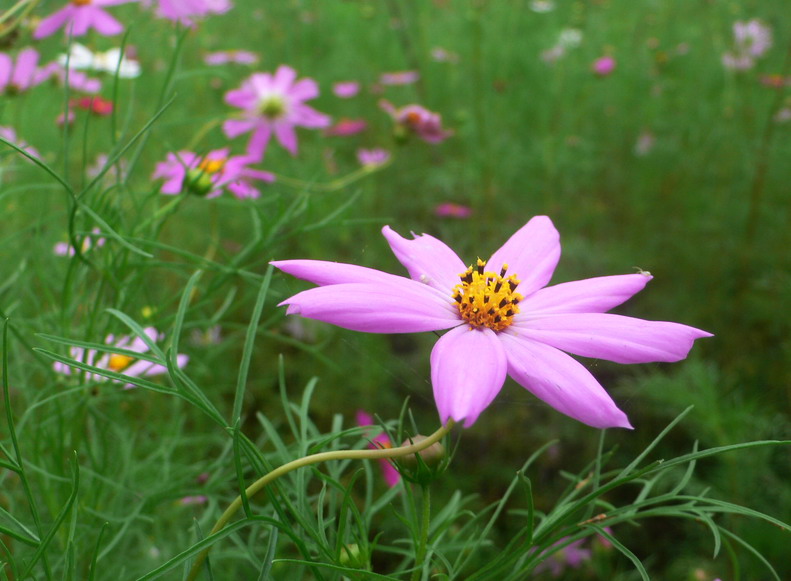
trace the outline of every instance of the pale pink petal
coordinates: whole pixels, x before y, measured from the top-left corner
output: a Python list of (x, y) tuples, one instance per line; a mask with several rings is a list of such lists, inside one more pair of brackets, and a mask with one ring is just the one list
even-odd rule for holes
[(450, 328), (460, 323), (457, 309), (437, 291), (408, 279), (401, 279), (396, 283), (392, 281), (387, 285), (366, 283), (338, 284), (308, 289), (280, 303), (288, 305), (287, 314), (295, 314), (329, 323), (352, 330), (375, 333), (399, 333), (433, 331)]
[(124, 29), (122, 24), (108, 13), (102, 10), (94, 10), (91, 15), (91, 23), (100, 35), (111, 36), (122, 33)]
[(508, 360), (508, 374), (516, 381), (536, 396), (560, 412), (588, 425), (599, 428), (619, 427), (632, 428), (626, 416), (616, 405), (598, 381), (577, 361), (557, 349), (514, 334), (509, 330), (499, 335), (506, 352)]
[(230, 182), (224, 185), (237, 199), (256, 199), (260, 197), (260, 191), (247, 182), (239, 180)]
[(102, 11), (89, 5), (85, 6), (77, 6), (73, 13), (71, 21), (65, 25), (65, 29), (66, 35), (77, 36), (81, 36), (85, 35), (92, 24), (93, 20), (93, 13), (98, 10), (100, 12)]
[(567, 313), (603, 313), (621, 304), (643, 289), (652, 278), (649, 274), (629, 274), (592, 278), (560, 284), (540, 289), (523, 300), (520, 304), (520, 311), (528, 317)]
[(651, 321), (611, 314), (593, 313), (578, 313), (566, 315), (552, 315), (536, 319), (518, 320), (511, 328), (520, 336), (544, 343), (579, 356), (598, 358), (621, 363), (674, 362), (686, 358), (695, 340), (712, 335), (696, 328), (672, 322)]
[(255, 179), (267, 182), (272, 182), (276, 181), (275, 175), (270, 172), (248, 168), (244, 168), (240, 175), (246, 178)]
[[(278, 123), (274, 125), (274, 132), (277, 139), (283, 147), (289, 151), (292, 155), (296, 155), (297, 151), (297, 139), (294, 125), (287, 123)], [(252, 152), (254, 150), (250, 148)]]
[(258, 123), (247, 145), (247, 151), (248, 155), (263, 158), (266, 148), (271, 137), (272, 129), (268, 123)]
[(545, 216), (536, 216), (520, 229), (498, 250), (494, 253), (487, 263), (487, 269), (497, 273), (504, 264), (508, 265), (507, 275), (515, 274), (520, 281), (517, 291), (525, 297), (546, 285), (550, 280), (560, 257), (560, 251), (559, 234), (549, 218)]
[(298, 81), (289, 89), (288, 94), (291, 99), (303, 101), (318, 97), (319, 93), (319, 88), (317, 83), (315, 80), (308, 78), (303, 78)]
[(402, 237), (388, 226), (384, 226), (382, 232), (396, 257), (408, 271), (411, 278), (429, 285), (441, 291), (449, 296), (453, 295), (453, 287), (461, 282), (460, 277), (468, 268), (451, 248), (441, 241), (427, 234), (417, 235), (412, 240)]
[(227, 137), (233, 138), (250, 131), (256, 127), (257, 122), (253, 120), (246, 120), (231, 119), (224, 121), (222, 127), (223, 131)]
[(293, 105), (291, 114), (289, 116), (289, 120), (295, 124), (307, 128), (322, 128), (327, 127), (331, 124), (331, 120), (330, 116), (319, 112), (309, 106), (299, 103)]
[(228, 91), (224, 97), (224, 101), (228, 104), (232, 106), (244, 109), (253, 109), (258, 105), (259, 97), (256, 92), (250, 89), (247, 85), (243, 85), (242, 88)]
[[(35, 71), (39, 58), (39, 53), (34, 49), (30, 48), (26, 48), (17, 55), (16, 66), (13, 75), (11, 79), (11, 83), (23, 89), (31, 86)], [(0, 85), (3, 83), (0, 79)]]
[(431, 353), (431, 375), (436, 405), (443, 424), (452, 419), (458, 422), (464, 420), (464, 427), (469, 427), (475, 422), (480, 414), (494, 399), (501, 389), (505, 379), (508, 366), (505, 349), (494, 332), (489, 329), (473, 329), (466, 325), (462, 325), (448, 332), (437, 341)]
[(70, 3), (66, 7), (41, 20), (33, 35), (33, 39), (41, 39), (50, 36), (67, 22), (71, 20), (73, 14), (75, 9)]
[(285, 273), (321, 286), (349, 283), (366, 283), (387, 285), (391, 283), (397, 284), (403, 278), (378, 270), (351, 264), (325, 261), (299, 259), (295, 260), (272, 261), (271, 264)]
[(280, 65), (274, 74), (272, 81), (272, 89), (277, 91), (277, 92), (285, 94), (290, 92), (290, 88), (297, 76), (296, 70), (286, 65)]
[(12, 73), (13, 65), (13, 61), (9, 55), (5, 53), (0, 53), (0, 92), (4, 90), (9, 83)]

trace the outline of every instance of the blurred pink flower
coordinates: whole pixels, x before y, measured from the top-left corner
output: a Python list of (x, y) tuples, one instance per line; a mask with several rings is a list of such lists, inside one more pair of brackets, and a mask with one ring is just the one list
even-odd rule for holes
[(385, 100), (379, 102), (380, 107), (392, 117), (401, 133), (406, 134), (412, 133), (421, 139), (429, 143), (438, 143), (453, 135), (451, 131), (444, 130), (441, 125), (441, 116), (428, 110), (421, 106), (413, 104), (396, 109), (392, 104)]
[(755, 64), (755, 60), (765, 55), (772, 46), (772, 32), (770, 28), (764, 25), (757, 19), (744, 22), (738, 21), (733, 24), (734, 50), (724, 53), (722, 57), (723, 66), (729, 69), (738, 71), (751, 69)]
[(179, 499), (178, 504), (183, 505), (181, 506), (200, 505), (204, 504), (208, 501), (208, 497), (204, 495), (193, 495), (191, 496), (186, 496)]
[(220, 51), (208, 53), (204, 56), (204, 63), (211, 66), (219, 66), (231, 63), (247, 65), (252, 65), (258, 62), (258, 56), (252, 52), (244, 50), (230, 50), (226, 51)]
[(69, 107), (87, 111), (97, 116), (108, 116), (113, 112), (114, 106), (112, 101), (95, 94), (94, 96), (82, 97), (69, 100)]
[(431, 49), (430, 55), (432, 59), (436, 62), (445, 62), (454, 64), (459, 62), (459, 56), (457, 53), (449, 51), (441, 47), (435, 47)]
[(654, 147), (656, 140), (655, 135), (651, 132), (647, 130), (643, 130), (638, 136), (634, 148), (635, 156), (642, 157), (648, 154)]
[(279, 142), (292, 154), (297, 153), (297, 139), (295, 127), (322, 128), (329, 126), (330, 118), (303, 103), (318, 96), (319, 92), (318, 85), (313, 79), (307, 78), (296, 80), (297, 72), (289, 66), (281, 65), (273, 75), (268, 73), (255, 73), (243, 82), (240, 88), (228, 92), (225, 96), (226, 103), (242, 109), (241, 118), (226, 120), (223, 124), (223, 130), (227, 136), (233, 138), (248, 132), (253, 132), (247, 149), (252, 156), (262, 157), (273, 133)]
[(49, 75), (48, 71), (38, 68), (39, 52), (32, 48), (25, 48), (18, 53), (15, 65), (13, 59), (8, 53), (0, 53), (0, 92), (9, 95), (20, 93), (43, 82)]
[[(388, 486), (392, 488), (398, 484), (400, 480), (400, 475), (393, 465), (386, 459), (379, 460), (383, 477)], [(371, 440), (368, 447), (370, 449), (392, 448), (392, 442), (386, 433), (382, 432), (375, 436)], [(356, 412), (356, 419), (358, 426), (364, 427), (374, 425), (374, 417), (362, 410)]]
[[(107, 242), (105, 238), (101, 236), (101, 230), (98, 228), (93, 228), (90, 234), (83, 236), (80, 246), (81, 254), (84, 254), (93, 248), (97, 248), (103, 246)], [(53, 249), (54, 254), (60, 256), (74, 256), (76, 253), (75, 248), (67, 242), (57, 242)]]
[(345, 81), (343, 82), (337, 82), (333, 84), (332, 90), (335, 95), (340, 98), (350, 98), (355, 96), (359, 93), (360, 85), (357, 81)]
[(416, 71), (399, 71), (397, 72), (390, 72), (381, 74), (379, 78), (379, 84), (392, 86), (399, 85), (405, 85), (412, 84), (418, 81), (420, 77), (419, 73)]
[[(18, 138), (14, 129), (6, 126), (0, 126), (0, 137), (21, 149), (33, 157), (41, 159), (41, 157), (38, 151), (23, 140), (19, 139)], [(30, 159), (25, 158), (29, 163)]]
[(332, 126), (324, 130), (324, 136), (348, 136), (358, 134), (366, 130), (367, 126), (367, 122), (363, 119), (354, 119), (342, 118)]
[(684, 360), (697, 338), (712, 336), (704, 331), (677, 323), (645, 320), (605, 313), (643, 289), (652, 276), (643, 273), (587, 279), (547, 287), (560, 257), (559, 234), (547, 216), (536, 216), (515, 233), (486, 261), (479, 259), (469, 269), (450, 247), (428, 234), (405, 239), (385, 225), (382, 231), (396, 257), (408, 270), (410, 279), (350, 264), (312, 260), (272, 261), (272, 265), (284, 272), (319, 285), (281, 301), (289, 313), (354, 330), (373, 333), (404, 333), (448, 330), (438, 340), (431, 353), (431, 380), (441, 423), (451, 419), (470, 427), (501, 391), (507, 375), (558, 411), (590, 426), (632, 428), (627, 418), (587, 368), (565, 353), (623, 363)]
[[(116, 348), (142, 354), (147, 353), (149, 349), (144, 340), (139, 337), (121, 336), (117, 338), (113, 335), (108, 335), (104, 342), (108, 346), (107, 353), (100, 354), (97, 350), (74, 347), (70, 347), (70, 357), (75, 360), (101, 369), (123, 374), (130, 377), (151, 376), (167, 373), (167, 367), (142, 359), (138, 359), (130, 355), (111, 352)], [(74, 373), (83, 375), (85, 381), (111, 381), (115, 383), (123, 383), (118, 380), (108, 378), (102, 375), (77, 369)], [(53, 365), (53, 369), (58, 373), (65, 375), (72, 375), (72, 365), (56, 361)], [(164, 337), (154, 327), (148, 327), (143, 330), (151, 342), (161, 341)], [(177, 364), (179, 368), (183, 368), (189, 360), (188, 356), (183, 354), (177, 354)], [(125, 383), (124, 388), (135, 388), (133, 383)]]
[(592, 555), (591, 549), (583, 548), (583, 545), (587, 539), (583, 538), (575, 541), (562, 548), (556, 548), (565, 543), (567, 539), (563, 538), (558, 541), (548, 548), (542, 554), (544, 560), (535, 567), (534, 572), (537, 575), (548, 570), (553, 578), (558, 578), (563, 574), (566, 569), (577, 569), (581, 567), (583, 563), (590, 560)]
[(156, 15), (161, 18), (176, 22), (188, 27), (193, 27), (196, 23), (196, 18), (201, 18), (210, 14), (221, 14), (229, 11), (234, 6), (229, 0), (157, 0), (157, 6)]
[(445, 202), (436, 206), (434, 210), (435, 215), (439, 217), (449, 217), (463, 219), (469, 218), (472, 214), (472, 210), (470, 207), (450, 202)]
[(358, 161), (362, 166), (373, 167), (378, 167), (388, 162), (390, 158), (390, 153), (386, 150), (378, 148), (374, 149), (357, 149), (357, 157)]
[(616, 68), (616, 62), (614, 58), (610, 56), (604, 56), (595, 60), (591, 67), (592, 71), (598, 76), (603, 77), (610, 75)]
[(90, 28), (94, 28), (99, 35), (110, 36), (121, 33), (124, 29), (122, 24), (105, 11), (103, 7), (138, 1), (136, 0), (71, 0), (65, 7), (45, 18), (40, 22), (33, 35), (34, 40), (50, 36), (60, 28), (64, 28), (65, 33), (74, 37), (86, 35)]
[(253, 169), (247, 166), (260, 160), (247, 155), (241, 156), (229, 156), (229, 147), (218, 150), (214, 150), (205, 155), (200, 155), (187, 151), (167, 154), (166, 161), (157, 164), (152, 179), (166, 179), (160, 192), (171, 195), (178, 194), (187, 191), (211, 198), (219, 196), (227, 189), (231, 194), (240, 199), (261, 197), (260, 191), (251, 184), (253, 180), (268, 182), (276, 181), (274, 175), (265, 171)]
[(89, 77), (87, 74), (81, 71), (70, 69), (67, 74), (65, 67), (57, 62), (51, 62), (43, 67), (42, 74), (46, 74), (47, 78), (54, 76), (62, 85), (68, 81), (69, 88), (76, 91), (93, 94), (97, 93), (101, 90), (102, 84), (99, 79)]

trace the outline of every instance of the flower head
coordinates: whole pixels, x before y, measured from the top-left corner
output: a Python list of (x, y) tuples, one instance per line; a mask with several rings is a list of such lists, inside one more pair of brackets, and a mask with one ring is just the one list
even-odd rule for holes
[(373, 149), (361, 149), (357, 150), (357, 158), (360, 165), (370, 168), (378, 167), (387, 163), (390, 159), (390, 153), (386, 150), (379, 148)]
[(234, 6), (229, 0), (158, 0), (156, 13), (158, 17), (173, 21), (181, 24), (185, 26), (191, 27), (196, 24), (196, 19), (201, 18), (210, 14), (221, 14), (229, 11)]
[(343, 81), (334, 83), (332, 88), (333, 94), (340, 98), (351, 98), (359, 94), (360, 86), (359, 82), (353, 81)]
[(473, 211), (470, 207), (450, 202), (445, 202), (437, 205), (434, 209), (435, 215), (439, 217), (449, 217), (461, 219), (465, 219), (471, 216)]
[(598, 76), (603, 77), (608, 76), (616, 69), (616, 62), (614, 58), (610, 56), (605, 56), (597, 59), (594, 62), (591, 66), (592, 71)]
[(722, 62), (725, 67), (732, 70), (744, 70), (751, 69), (755, 64), (755, 60), (765, 55), (772, 46), (772, 32), (770, 28), (764, 25), (757, 19), (744, 22), (738, 21), (733, 24), (734, 50), (724, 53), (722, 57)]
[[(123, 374), (130, 377), (149, 376), (167, 373), (167, 367), (142, 359), (138, 359), (130, 355), (112, 352), (114, 348), (142, 354), (148, 352), (149, 348), (145, 341), (139, 337), (122, 336), (117, 338), (113, 335), (108, 335), (105, 340), (105, 344), (109, 347), (104, 354), (92, 349), (87, 350), (79, 347), (70, 347), (70, 355), (72, 359), (101, 369)], [(64, 375), (71, 375), (73, 370), (70, 365), (57, 361), (52, 365), (55, 371)], [(148, 327), (143, 330), (148, 339), (153, 342), (160, 341), (164, 338), (154, 327)], [(84, 372), (85, 381), (107, 381), (120, 382), (95, 373)], [(182, 368), (187, 364), (189, 357), (180, 353), (177, 357), (178, 368)], [(134, 384), (126, 383), (125, 388), (134, 388)]]
[(563, 352), (624, 363), (679, 360), (686, 357), (695, 339), (711, 335), (704, 331), (676, 323), (651, 321), (605, 313), (641, 290), (652, 277), (646, 273), (594, 278), (546, 287), (560, 258), (559, 234), (548, 217), (534, 217), (489, 258), (467, 267), (451, 248), (428, 234), (405, 239), (386, 226), (382, 231), (395, 255), (408, 271), (410, 279), (351, 264), (306, 260), (275, 261), (271, 264), (285, 272), (320, 285), (284, 300), (288, 313), (319, 320), (353, 330), (377, 333), (398, 333), (450, 330), (437, 341), (431, 353), (431, 380), (441, 421), (462, 421), (470, 427), (500, 391), (507, 375), (557, 410), (593, 427), (631, 427), (627, 418), (588, 370)]
[(330, 118), (306, 105), (305, 101), (318, 97), (319, 92), (317, 83), (313, 79), (307, 78), (296, 80), (297, 72), (289, 66), (281, 65), (274, 74), (264, 73), (255, 73), (243, 82), (240, 88), (228, 92), (225, 97), (226, 104), (242, 109), (241, 118), (224, 121), (223, 130), (229, 138), (253, 131), (248, 147), (248, 152), (255, 156), (262, 156), (273, 133), (279, 142), (292, 154), (297, 153), (297, 141), (295, 127), (300, 126), (308, 128), (324, 128), (330, 124)]
[(417, 71), (406, 70), (408, 71), (387, 72), (380, 75), (379, 80), (379, 84), (393, 86), (413, 84), (419, 80), (420, 76)]
[[(387, 458), (379, 460), (383, 477), (388, 486), (393, 487), (399, 483), (400, 479), (400, 475), (391, 462)], [(368, 447), (371, 449), (392, 448), (392, 442), (386, 433), (382, 432), (372, 438)], [(370, 414), (360, 409), (356, 414), (357, 426), (374, 426), (374, 419)]]
[(363, 119), (356, 119), (342, 118), (332, 126), (325, 129), (324, 134), (326, 136), (349, 136), (361, 133), (367, 129), (367, 122)]
[(246, 65), (256, 64), (258, 61), (258, 56), (253, 52), (242, 50), (227, 50), (208, 53), (204, 56), (204, 63), (210, 66), (221, 66), (232, 63)]
[[(17, 137), (16, 131), (10, 127), (0, 126), (0, 137), (12, 144), (23, 150), (32, 157), (39, 158), (41, 157), (37, 149)], [(30, 159), (25, 158), (29, 163)]]
[(229, 148), (214, 150), (203, 156), (187, 151), (168, 153), (166, 160), (157, 164), (152, 179), (165, 178), (161, 191), (164, 194), (177, 194), (187, 191), (206, 197), (217, 197), (226, 189), (239, 199), (254, 198), (260, 197), (260, 191), (252, 185), (253, 180), (272, 182), (276, 179), (274, 175), (268, 172), (251, 168), (247, 166), (258, 161), (250, 156), (229, 156)]
[(68, 65), (70, 69), (95, 71), (108, 73), (113, 75), (117, 74), (119, 78), (135, 78), (141, 75), (141, 68), (139, 62), (128, 58), (122, 53), (120, 48), (116, 48), (103, 52), (93, 52), (81, 44), (75, 42), (71, 44), (69, 54), (62, 54), (58, 56), (57, 62), (64, 67)]
[(383, 99), (378, 105), (391, 116), (396, 124), (396, 135), (403, 138), (410, 133), (429, 143), (438, 143), (451, 136), (452, 132), (443, 129), (440, 115), (432, 112), (419, 105), (413, 104), (397, 108), (387, 101)]
[(48, 71), (38, 68), (39, 54), (34, 48), (25, 48), (18, 53), (15, 63), (10, 55), (0, 52), (0, 93), (9, 94), (14, 94), (22, 92), (44, 81), (49, 75)]
[[(107, 242), (105, 238), (101, 236), (101, 230), (98, 228), (94, 228), (89, 235), (84, 236), (80, 245), (80, 250), (82, 254), (86, 253), (92, 248), (97, 248), (103, 246)], [(53, 248), (54, 254), (60, 256), (74, 256), (76, 253), (75, 248), (66, 242), (57, 242)]]
[(123, 31), (123, 25), (105, 11), (102, 7), (137, 1), (135, 0), (71, 0), (65, 7), (45, 18), (41, 21), (33, 35), (35, 39), (45, 38), (51, 35), (60, 28), (64, 28), (66, 33), (74, 37), (86, 35), (90, 28), (94, 28), (100, 35), (107, 36), (117, 35)]

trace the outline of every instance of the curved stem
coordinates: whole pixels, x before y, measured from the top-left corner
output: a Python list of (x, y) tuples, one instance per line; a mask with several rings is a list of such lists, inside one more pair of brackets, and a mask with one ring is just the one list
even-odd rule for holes
[[(298, 468), (330, 460), (358, 459), (363, 460), (394, 458), (415, 454), (425, 449), (442, 439), (451, 429), (454, 423), (451, 419), (447, 424), (421, 442), (405, 446), (389, 448), (360, 450), (344, 450), (318, 453), (294, 460), (271, 471), (250, 485), (245, 491), (244, 496), (250, 498), (276, 479)], [(210, 535), (217, 533), (223, 528), (243, 504), (241, 494), (227, 508), (210, 531)], [(207, 555), (210, 547), (208, 547), (197, 555), (186, 581), (195, 581), (201, 566)]]

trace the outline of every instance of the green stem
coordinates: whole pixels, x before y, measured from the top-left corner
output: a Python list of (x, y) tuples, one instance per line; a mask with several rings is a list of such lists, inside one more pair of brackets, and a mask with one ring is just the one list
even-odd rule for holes
[(411, 581), (418, 581), (420, 580), (424, 562), (426, 556), (428, 540), (428, 535), (430, 523), (431, 504), (430, 487), (427, 485), (422, 485), (422, 510), (421, 529), (419, 543), (416, 551), (415, 568), (412, 574)]
[[(367, 460), (402, 457), (417, 453), (429, 447), (443, 438), (451, 429), (454, 423), (451, 419), (447, 424), (439, 429), (426, 439), (418, 443), (405, 446), (390, 448), (358, 450), (343, 450), (318, 453), (294, 460), (271, 471), (252, 484), (245, 490), (244, 495), (247, 499), (253, 496), (274, 480), (296, 469), (306, 466), (332, 460), (356, 459)], [(223, 528), (244, 503), (240, 494), (229, 506), (218, 520), (210, 532), (210, 535), (217, 533)], [(207, 556), (210, 546), (198, 554), (190, 570), (187, 581), (194, 581), (199, 573), (200, 568)], [(427, 524), (424, 523), (425, 534), (427, 534)]]

